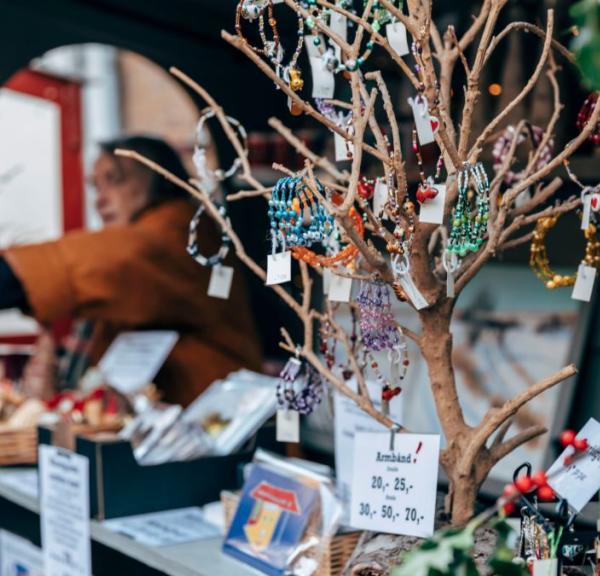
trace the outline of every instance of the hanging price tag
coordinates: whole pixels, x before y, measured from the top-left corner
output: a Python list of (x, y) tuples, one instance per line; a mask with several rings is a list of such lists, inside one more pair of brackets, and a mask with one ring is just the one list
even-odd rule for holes
[(412, 109), (414, 120), (419, 142), (421, 146), (434, 142), (434, 130), (432, 124), (432, 122), (438, 123), (439, 122), (431, 117), (429, 111), (427, 98), (419, 94), (416, 98), (409, 98), (408, 102)]
[(333, 73), (327, 69), (323, 57), (309, 57), (310, 65), (311, 65), (313, 86), (312, 95), (313, 98), (331, 99), (334, 95), (335, 89), (335, 78)]
[(583, 208), (581, 226), (581, 230), (587, 230), (590, 224), (591, 215), (592, 207), (592, 195), (588, 193), (582, 193), (582, 206)]
[(419, 221), (423, 223), (442, 224), (444, 219), (444, 213), (446, 194), (446, 185), (439, 184), (431, 187), (434, 188), (439, 192), (434, 198), (426, 200), (420, 207)]
[(410, 51), (407, 36), (407, 31), (405, 25), (399, 21), (386, 25), (386, 34), (388, 42), (395, 52), (401, 57), (409, 54)]
[(267, 276), (266, 285), (282, 284), (291, 280), (291, 254), (290, 250), (285, 252), (276, 254), (272, 254), (268, 256), (267, 267)]
[(408, 297), (417, 310), (420, 310), (428, 307), (429, 303), (418, 289), (409, 273), (401, 274), (399, 280), (402, 287)]
[(300, 435), (300, 423), (299, 412), (292, 410), (278, 409), (276, 417), (276, 441), (281, 442), (298, 443)]
[(395, 433), (392, 446), (391, 433), (357, 433), (354, 442), (354, 459), (351, 501), (351, 527), (379, 532), (425, 537), (433, 535), (436, 504), (440, 441), (439, 435), (427, 435)]
[(580, 512), (583, 508), (600, 489), (600, 422), (591, 418), (577, 435), (578, 439), (586, 439), (589, 446), (588, 450), (570, 463), (564, 459), (574, 454), (574, 449), (571, 445), (566, 448), (550, 468), (547, 473), (548, 477), (548, 483), (556, 493), (563, 497), (576, 512)]
[(324, 268), (323, 271), (323, 275), (322, 279), (323, 285), (323, 291), (324, 295), (328, 295), (329, 293), (331, 283), (331, 279), (332, 275), (331, 270), (328, 268)]
[(234, 270), (233, 267), (217, 265), (212, 268), (208, 291), (208, 295), (212, 297), (224, 299), (229, 299)]
[(329, 289), (329, 300), (336, 302), (349, 302), (352, 288), (352, 279), (332, 273)]
[(588, 266), (584, 264), (580, 264), (572, 294), (572, 299), (587, 302), (589, 302), (592, 294), (596, 276), (596, 268)]
[(554, 558), (555, 559), (535, 560), (533, 562), (533, 567), (532, 576), (558, 576), (558, 559)]
[(335, 154), (335, 158), (336, 162), (345, 161), (351, 159), (351, 155), (349, 151), (349, 144), (339, 133), (334, 133)]
[(388, 188), (386, 183), (380, 178), (376, 179), (375, 187), (373, 197), (373, 211), (375, 216), (379, 217), (383, 214), (383, 219), (387, 219), (387, 214), (384, 210), (385, 205), (388, 199)]

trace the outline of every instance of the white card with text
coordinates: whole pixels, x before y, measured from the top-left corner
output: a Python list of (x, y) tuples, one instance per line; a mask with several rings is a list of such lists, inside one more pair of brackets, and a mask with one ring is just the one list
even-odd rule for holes
[(101, 372), (108, 384), (123, 394), (133, 394), (152, 382), (177, 342), (179, 335), (177, 331), (157, 330), (150, 330), (146, 331), (125, 332), (116, 337), (99, 362), (99, 367)]
[(276, 416), (276, 440), (279, 442), (298, 443), (300, 440), (300, 416), (298, 411), (294, 410), (278, 409)]
[(345, 140), (341, 135), (336, 132), (334, 134), (335, 156), (336, 162), (339, 162), (348, 160), (352, 157), (349, 151), (349, 147), (350, 143)]
[(595, 282), (596, 274), (596, 268), (588, 266), (584, 264), (580, 264), (572, 294), (572, 299), (573, 299), (585, 302), (590, 302)]
[(408, 55), (410, 51), (409, 46), (406, 27), (403, 23), (398, 21), (387, 25), (386, 28), (386, 34), (388, 42), (395, 52), (400, 56), (404, 56)]
[(349, 302), (350, 300), (352, 288), (352, 279), (332, 273), (330, 283), (328, 296), (330, 301), (337, 302)]
[(433, 186), (439, 193), (433, 198), (427, 200), (420, 206), (419, 221), (423, 223), (439, 224), (443, 224), (446, 193), (446, 185), (439, 184)]
[(272, 285), (285, 283), (291, 280), (291, 251), (287, 251), (283, 253), (272, 254), (268, 256), (267, 265), (267, 276), (266, 285)]
[(91, 576), (91, 551), (89, 509), (89, 460), (85, 457), (57, 447), (41, 445), (39, 449), (41, 534), (44, 560), (44, 576)]
[(42, 550), (29, 541), (23, 538), (4, 530), (0, 530), (0, 576), (44, 576)]
[[(336, 390), (334, 394), (334, 433), (336, 482), (340, 495), (344, 502), (350, 502), (353, 466), (354, 438), (356, 433), (363, 432), (383, 432), (387, 429), (358, 407), (355, 402)], [(390, 402), (390, 418), (396, 423), (401, 424), (403, 416), (403, 393)], [(381, 385), (375, 381), (367, 381), (368, 390), (374, 406), (377, 410), (381, 410)], [(353, 390), (357, 391), (357, 385), (355, 380), (347, 383)]]
[(564, 498), (575, 511), (580, 512), (583, 508), (600, 489), (600, 422), (591, 418), (576, 436), (581, 439), (585, 438), (588, 442), (589, 447), (586, 453), (576, 458), (570, 463), (565, 464), (565, 457), (574, 455), (574, 448), (570, 446), (566, 448), (550, 468), (547, 473), (548, 477), (548, 483), (558, 495)]
[(217, 265), (212, 267), (208, 290), (208, 295), (212, 297), (224, 299), (229, 299), (232, 283), (234, 270), (233, 267)]
[(309, 57), (312, 73), (312, 80), (313, 84), (312, 95), (313, 98), (329, 99), (333, 98), (335, 90), (335, 78), (333, 73), (327, 69), (324, 59), (321, 57)]
[(394, 433), (393, 447), (391, 439), (392, 433), (357, 433), (354, 441), (353, 474), (351, 494), (351, 526), (358, 529), (421, 537), (433, 536), (436, 507), (440, 444), (440, 435)]

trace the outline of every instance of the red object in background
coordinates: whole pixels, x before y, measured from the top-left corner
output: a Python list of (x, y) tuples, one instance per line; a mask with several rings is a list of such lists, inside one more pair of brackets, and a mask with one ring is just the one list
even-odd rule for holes
[[(82, 154), (81, 85), (76, 81), (26, 69), (18, 72), (7, 81), (3, 87), (52, 102), (59, 107), (60, 115), (63, 228), (64, 232), (84, 227), (84, 188)], [(52, 330), (58, 341), (71, 331), (72, 319), (67, 319), (55, 323)], [(0, 342), (19, 344), (30, 344), (35, 342), (36, 337), (31, 335), (23, 336), (0, 336)]]

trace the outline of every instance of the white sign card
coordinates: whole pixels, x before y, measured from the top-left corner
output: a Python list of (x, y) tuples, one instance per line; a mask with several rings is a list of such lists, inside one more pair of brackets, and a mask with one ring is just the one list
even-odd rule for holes
[(298, 443), (300, 440), (300, 414), (295, 410), (278, 409), (276, 417), (276, 441), (281, 442)]
[(584, 264), (580, 264), (572, 294), (572, 299), (587, 302), (589, 302), (591, 298), (594, 286), (596, 275), (596, 268), (588, 266)]
[(440, 443), (439, 435), (396, 433), (389, 433), (357, 433), (354, 441), (353, 474), (351, 494), (351, 526), (358, 529), (421, 537), (427, 537), (433, 535), (436, 506)]
[(234, 270), (233, 267), (217, 265), (212, 268), (208, 291), (208, 295), (212, 297), (224, 299), (229, 299), (232, 283)]
[(352, 279), (347, 277), (340, 276), (332, 272), (330, 283), (328, 296), (330, 301), (337, 302), (349, 302), (350, 300), (352, 288)]
[[(349, 503), (352, 479), (354, 443), (355, 434), (361, 432), (384, 432), (387, 428), (363, 412), (352, 400), (335, 390), (334, 395), (334, 432), (335, 454), (336, 482), (341, 498)], [(401, 424), (403, 416), (403, 393), (390, 402), (390, 418), (396, 423)], [(374, 381), (367, 381), (367, 387), (374, 406), (377, 410), (381, 410), (381, 385)], [(357, 389), (356, 381), (347, 383), (353, 390)]]
[(556, 493), (563, 497), (576, 512), (580, 512), (583, 508), (600, 489), (600, 423), (592, 417), (576, 436), (580, 439), (585, 438), (588, 442), (589, 447), (586, 453), (577, 457), (569, 464), (565, 465), (565, 457), (573, 455), (575, 449), (571, 446), (567, 447), (553, 464), (548, 471), (548, 483)]
[(220, 534), (219, 528), (205, 520), (201, 509), (197, 507), (186, 508), (132, 516), (108, 520), (102, 523), (105, 527), (116, 533), (122, 534), (146, 546), (153, 547), (158, 547), (174, 545), (215, 537)]
[(4, 530), (0, 530), (0, 576), (44, 576), (42, 550), (27, 540)]
[(91, 553), (89, 511), (89, 462), (87, 458), (69, 451), (52, 446), (40, 446), (39, 451), (40, 480), (41, 495), (40, 499), (41, 533), (43, 549), (45, 576), (91, 576)]
[(313, 82), (312, 97), (314, 98), (329, 99), (333, 98), (335, 90), (335, 78), (333, 73), (327, 69), (324, 59), (321, 57), (309, 57), (312, 73), (312, 84)]
[(533, 560), (533, 571), (532, 576), (558, 576), (558, 559), (554, 558), (553, 559), (537, 560)]
[(401, 57), (408, 55), (410, 51), (408, 42), (406, 26), (400, 21), (386, 25), (386, 34), (388, 42), (394, 51)]
[(582, 193), (582, 206), (583, 210), (582, 213), (581, 230), (587, 230), (590, 224), (592, 204), (592, 195), (589, 193)]
[(106, 381), (114, 388), (124, 394), (134, 394), (146, 385), (151, 383), (162, 366), (179, 338), (179, 334), (175, 331), (160, 330), (128, 332), (120, 334), (112, 343), (100, 361), (99, 368)]
[(268, 256), (267, 265), (267, 276), (266, 285), (272, 285), (285, 283), (291, 280), (291, 251), (287, 251), (282, 253), (272, 254)]
[(420, 207), (419, 221), (423, 223), (439, 224), (443, 224), (446, 193), (446, 185), (439, 184), (432, 186), (439, 192), (434, 198), (426, 200)]

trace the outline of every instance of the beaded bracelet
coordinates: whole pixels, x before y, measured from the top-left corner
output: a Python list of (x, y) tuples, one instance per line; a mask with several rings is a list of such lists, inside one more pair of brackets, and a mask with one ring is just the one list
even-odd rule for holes
[(323, 383), (320, 374), (311, 366), (295, 357), (291, 357), (288, 361), (280, 374), (276, 392), (279, 406), (283, 409), (296, 411), (303, 415), (308, 415), (312, 413), (316, 406), (320, 403), (323, 390)]
[[(284, 177), (279, 180), (273, 188), (269, 202), (268, 216), (269, 216), (272, 236), (282, 234), (285, 238), (286, 244), (291, 247), (304, 246), (310, 246), (317, 242), (323, 242), (331, 233), (333, 229), (333, 218), (317, 200), (316, 194), (307, 186), (302, 177)], [(317, 179), (316, 183), (319, 193), (324, 196), (328, 193)]]
[[(452, 226), (447, 249), (451, 252), (455, 252), (463, 258), (469, 251), (476, 252), (480, 247), (487, 231), (487, 225), (489, 213), (489, 181), (483, 165), (479, 163), (472, 165), (465, 163), (464, 167), (458, 172), (458, 199), (453, 211)], [(474, 183), (476, 194), (474, 205), (470, 202), (468, 193), (470, 180)]]
[[(513, 141), (517, 138), (517, 146), (523, 143), (530, 137), (532, 144), (534, 153), (536, 153), (540, 146), (544, 137), (544, 130), (540, 127), (526, 123), (518, 134), (516, 132), (516, 127), (511, 125), (507, 127), (496, 141), (492, 150), (493, 162), (493, 169), (497, 174), (502, 168), (505, 156), (510, 152)], [(552, 158), (554, 143), (553, 139), (549, 139), (540, 152), (534, 166), (536, 171), (544, 167)], [(508, 185), (514, 184), (522, 180), (525, 175), (525, 170), (516, 173), (512, 170), (508, 170), (505, 175), (504, 179), (504, 183)]]
[[(196, 141), (193, 159), (200, 177), (204, 179), (207, 175), (214, 177), (217, 181), (222, 181), (232, 176), (238, 171), (242, 164), (242, 160), (238, 155), (228, 170), (217, 169), (213, 172), (209, 171), (206, 165), (206, 157), (204, 149), (201, 145), (204, 138), (204, 127), (207, 121), (215, 116), (215, 111), (211, 108), (207, 108), (201, 114), (196, 129)], [(236, 119), (226, 115), (227, 122), (238, 132), (243, 149), (244, 156), (248, 157), (249, 150), (247, 133), (243, 125)]]
[(423, 161), (418, 142), (417, 132), (415, 128), (412, 129), (412, 148), (417, 160), (421, 182), (416, 193), (416, 198), (419, 204), (423, 204), (428, 200), (433, 200), (438, 194), (438, 190), (432, 185), (439, 179), (443, 166), (443, 157), (440, 155), (436, 164), (436, 172), (434, 178), (427, 178), (424, 171), (423, 165)]
[[(236, 8), (236, 14), (235, 25), (236, 33), (249, 48), (256, 53), (269, 57), (273, 57), (278, 51), (280, 44), (277, 22), (273, 14), (273, 0), (240, 0)], [(259, 18), (259, 31), (263, 44), (263, 48), (258, 48), (252, 45), (243, 34), (241, 23), (242, 18), (251, 22)], [(273, 34), (273, 41), (267, 41), (264, 29), (264, 13), (266, 7), (268, 14), (268, 22)]]
[[(200, 204), (190, 223), (187, 250), (188, 254), (194, 258), (196, 262), (202, 266), (209, 267), (213, 267), (222, 263), (227, 256), (231, 245), (231, 238), (224, 232), (222, 233), (221, 240), (221, 247), (217, 253), (209, 257), (204, 256), (199, 252), (199, 248), (197, 244), (198, 229), (201, 217), (204, 211), (204, 205)], [(219, 209), (219, 213), (225, 218), (227, 223), (230, 224), (229, 218), (226, 214), (226, 209), (222, 205)]]
[[(349, 242), (344, 248), (334, 255), (320, 255), (305, 247), (294, 247), (291, 251), (293, 257), (297, 260), (303, 261), (314, 267), (332, 267), (336, 265), (347, 266), (358, 256), (359, 252), (358, 248), (353, 244)], [(349, 216), (352, 220), (357, 234), (362, 238), (364, 235), (364, 223), (360, 214), (352, 207), (349, 212)]]
[[(577, 278), (577, 274), (571, 275), (561, 275), (554, 273), (550, 267), (549, 260), (545, 243), (545, 238), (549, 230), (556, 225), (560, 215), (556, 215), (547, 217), (541, 218), (537, 222), (534, 232), (530, 248), (530, 266), (534, 272), (547, 288), (552, 289), (559, 287), (566, 287), (573, 286)], [(594, 224), (590, 224), (584, 232), (586, 243), (585, 253), (582, 263), (588, 266), (600, 269), (600, 242), (597, 237), (597, 229)]]

